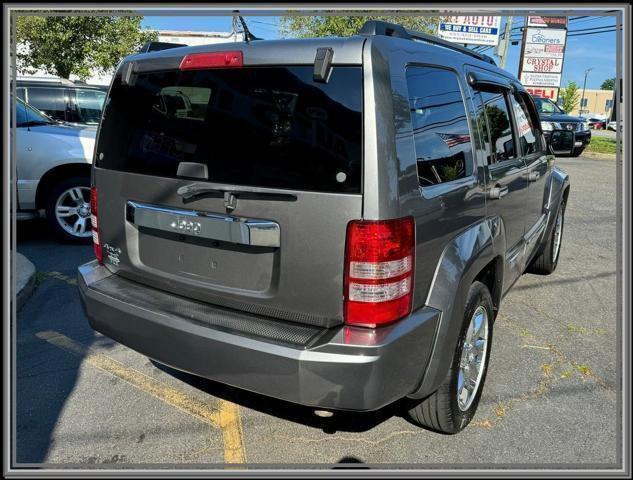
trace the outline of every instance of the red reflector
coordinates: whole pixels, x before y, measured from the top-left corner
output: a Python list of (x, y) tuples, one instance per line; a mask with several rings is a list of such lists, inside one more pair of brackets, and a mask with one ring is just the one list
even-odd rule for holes
[(399, 219), (383, 221), (365, 221), (355, 220), (348, 223), (344, 283), (344, 315), (347, 324), (372, 328), (397, 321), (410, 313), (413, 299), (413, 280), (415, 245), (415, 224), (412, 216)]
[(90, 212), (91, 214), (96, 216), (98, 214), (97, 207), (98, 209), (97, 202), (97, 189), (95, 185), (91, 186), (90, 205), (91, 210)]
[(102, 249), (100, 241), (99, 233), (98, 220), (98, 201), (97, 188), (93, 185), (91, 188), (90, 202), (91, 214), (91, 226), (92, 230), (93, 244), (95, 256), (99, 263), (103, 265), (103, 256)]
[(243, 66), (243, 55), (241, 51), (231, 51), (229, 52), (199, 53), (186, 55), (180, 63), (180, 70), (187, 70), (211, 68), (234, 68)]

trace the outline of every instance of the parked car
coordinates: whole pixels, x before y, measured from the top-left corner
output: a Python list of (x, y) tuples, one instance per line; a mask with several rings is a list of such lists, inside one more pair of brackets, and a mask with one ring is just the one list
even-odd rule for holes
[[(91, 327), (163, 364), (207, 378), (330, 413), (337, 410), (371, 411), (398, 401), (415, 424), (453, 434), (470, 423), (479, 402), (489, 363), (494, 322), (504, 296), (523, 273), (551, 274), (558, 264), (569, 185), (568, 175), (554, 166), (533, 100), (516, 78), (479, 53), (390, 23), (370, 21), (354, 37), (262, 41), (177, 48), (127, 57), (119, 66), (110, 89), (96, 147), (92, 191), (96, 259), (78, 268), (78, 284)], [(558, 129), (550, 134), (552, 150), (573, 149), (573, 132)]]
[(98, 125), (100, 118), (108, 87), (75, 82), (65, 79), (40, 77), (28, 78), (21, 77), (16, 81), (16, 93), (19, 98), (48, 115), (53, 119), (72, 123)]
[(609, 121), (607, 125), (607, 129), (613, 131), (617, 131), (617, 122), (615, 121)]
[(590, 128), (595, 129), (604, 129), (606, 124), (606, 120), (598, 118), (592, 117), (584, 119), (588, 124)]
[(574, 148), (571, 156), (575, 157), (579, 156), (590, 142), (591, 138), (590, 124), (587, 119), (566, 114), (564, 110), (549, 99), (533, 96), (534, 102), (539, 113), (542, 128), (548, 142), (552, 131), (559, 129), (565, 129), (574, 132)]
[(47, 219), (55, 234), (62, 240), (90, 243), (91, 239), (90, 194), (90, 173), (96, 133), (96, 127), (71, 125), (59, 122), (17, 98), (16, 109), (15, 147), (16, 156), (18, 213), (17, 218), (21, 220), (28, 220), (39, 216), (39, 211), (44, 210)]

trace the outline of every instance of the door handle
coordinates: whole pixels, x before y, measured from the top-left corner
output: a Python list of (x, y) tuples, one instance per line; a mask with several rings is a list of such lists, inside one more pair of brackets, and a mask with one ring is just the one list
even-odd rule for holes
[(501, 186), (495, 186), (497, 187), (490, 188), (488, 193), (488, 197), (491, 199), (500, 199), (507, 195), (509, 190), (507, 186), (499, 187)]
[(534, 182), (538, 181), (540, 177), (540, 173), (537, 171), (533, 171), (528, 173), (528, 182)]

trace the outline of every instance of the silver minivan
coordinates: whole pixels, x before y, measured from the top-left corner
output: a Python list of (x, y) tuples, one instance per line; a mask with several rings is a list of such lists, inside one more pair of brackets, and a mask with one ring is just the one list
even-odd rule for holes
[(18, 98), (16, 102), (16, 127), (13, 131), (15, 144), (17, 183), (17, 217), (20, 221), (40, 217), (40, 211), (44, 212), (51, 228), (58, 238), (65, 241), (90, 242), (92, 236), (90, 216), (90, 173), (95, 144), (96, 126), (72, 125), (56, 121)]

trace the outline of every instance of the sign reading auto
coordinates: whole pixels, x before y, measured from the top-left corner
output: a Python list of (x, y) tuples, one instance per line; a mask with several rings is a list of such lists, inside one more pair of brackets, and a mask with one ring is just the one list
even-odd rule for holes
[(566, 17), (530, 16), (527, 21), (527, 27), (524, 31), (520, 65), (520, 80), (528, 90), (538, 95), (555, 100), (558, 96), (558, 90), (560, 86), (567, 32), (566, 27)]
[(438, 37), (455, 43), (466, 44), (496, 46), (498, 43), (501, 17), (497, 16), (451, 16), (442, 18), (438, 26)]

